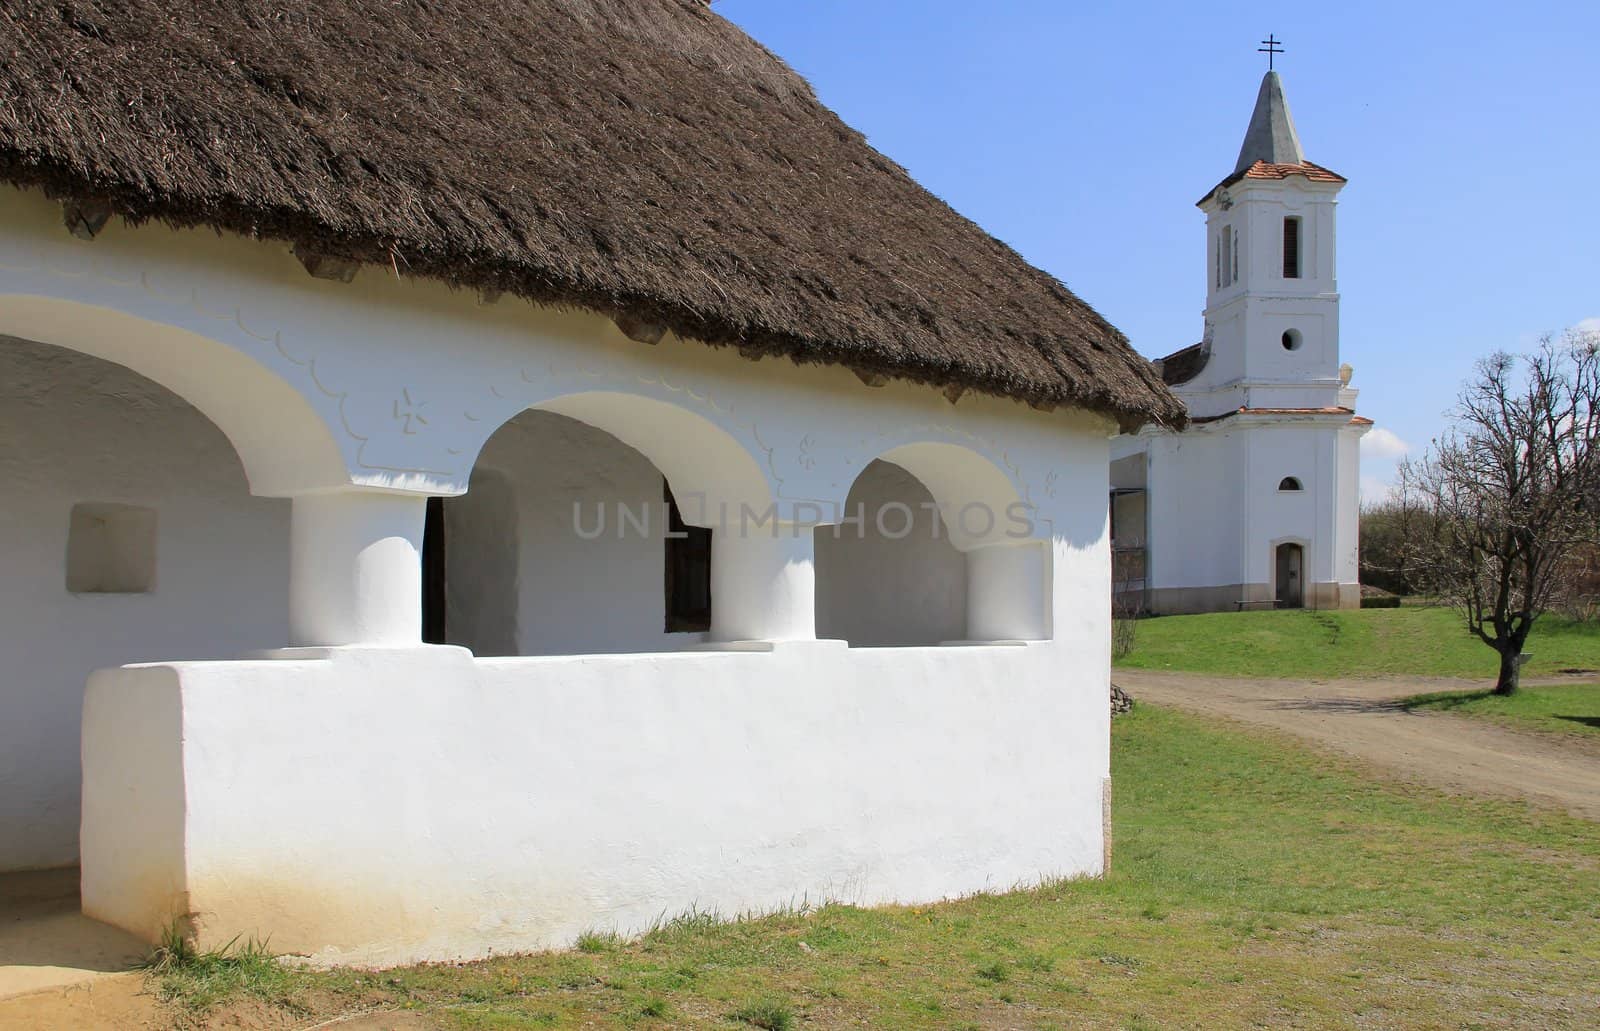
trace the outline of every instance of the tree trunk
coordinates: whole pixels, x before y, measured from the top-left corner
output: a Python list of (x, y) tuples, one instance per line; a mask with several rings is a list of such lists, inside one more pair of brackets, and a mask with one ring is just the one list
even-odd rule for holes
[(1500, 652), (1500, 662), (1499, 675), (1493, 693), (1497, 695), (1511, 695), (1517, 690), (1519, 683), (1521, 660), (1520, 650), (1508, 649)]

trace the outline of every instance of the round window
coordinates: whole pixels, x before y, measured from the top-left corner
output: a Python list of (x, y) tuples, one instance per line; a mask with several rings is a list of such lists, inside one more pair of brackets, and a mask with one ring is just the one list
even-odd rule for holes
[(1301, 482), (1296, 478), (1291, 476), (1283, 478), (1280, 482), (1278, 489), (1284, 492), (1297, 492), (1303, 490)]
[(1295, 329), (1290, 329), (1283, 332), (1281, 338), (1281, 342), (1284, 349), (1290, 351), (1294, 351), (1299, 349), (1303, 341), (1301, 333)]

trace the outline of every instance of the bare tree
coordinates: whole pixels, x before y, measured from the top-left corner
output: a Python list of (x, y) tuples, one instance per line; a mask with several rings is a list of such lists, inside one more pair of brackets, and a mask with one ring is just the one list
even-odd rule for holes
[(1497, 652), (1500, 659), (1496, 694), (1516, 691), (1524, 646), (1537, 617), (1555, 600), (1579, 550), (1600, 540), (1600, 335), (1569, 332), (1559, 338), (1545, 337), (1536, 353), (1519, 358), (1502, 352), (1480, 361), (1453, 414), (1453, 425), (1420, 460), (1401, 465), (1398, 504), (1421, 517), (1404, 521), (1410, 530), (1406, 544), (1408, 572), (1421, 587), (1460, 609), (1469, 630)]

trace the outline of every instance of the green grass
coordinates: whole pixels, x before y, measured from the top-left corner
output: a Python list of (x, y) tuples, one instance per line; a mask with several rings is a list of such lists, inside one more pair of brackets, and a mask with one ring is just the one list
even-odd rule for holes
[(178, 1023), (202, 1015), (222, 1001), (249, 997), (291, 1014), (302, 1011), (295, 998), (300, 985), (293, 972), (278, 961), (264, 943), (253, 941), (242, 944), (232, 942), (220, 949), (201, 952), (192, 947), (181, 926), (176, 921), (164, 930), (161, 940), (145, 964), (155, 982), (157, 998), (176, 1006)]
[(768, 999), (749, 1003), (730, 1014), (731, 1018), (765, 1031), (786, 1031), (793, 1026), (794, 1017), (790, 1006), (785, 1001)]
[[(254, 971), (267, 983), (234, 989), (327, 1019), (339, 1013), (385, 1009), (418, 1011), (445, 1028), (874, 1026), (900, 1028), (1242, 1026), (1528, 1027), (1583, 1026), (1600, 1003), (1600, 826), (1509, 802), (1478, 801), (1398, 787), (1328, 754), (1144, 705), (1114, 724), (1116, 858), (1112, 876), (931, 905), (866, 909), (836, 905), (729, 923), (692, 913), (628, 942), (597, 935), (597, 949), (373, 972)], [(193, 1011), (195, 979), (156, 972), (158, 989)]]
[(1537, 730), (1600, 743), (1600, 683), (1525, 687), (1510, 696), (1497, 696), (1488, 691), (1450, 692), (1419, 695), (1404, 702), (1405, 708), (1443, 711), (1485, 718), (1520, 728)]
[[(1117, 664), (1123, 668), (1168, 669), (1216, 675), (1325, 678), (1397, 675), (1484, 678), (1492, 681), (1498, 670), (1498, 655), (1468, 632), (1454, 610), (1431, 607), (1403, 607), (1398, 609), (1257, 611), (1162, 617), (1139, 621), (1133, 651)], [(1523, 676), (1536, 677), (1571, 668), (1600, 669), (1600, 624), (1583, 624), (1546, 614), (1535, 625), (1526, 650), (1532, 655)]]

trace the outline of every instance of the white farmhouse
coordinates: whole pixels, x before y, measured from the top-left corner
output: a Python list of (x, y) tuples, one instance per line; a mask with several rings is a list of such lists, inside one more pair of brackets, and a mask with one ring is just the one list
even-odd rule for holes
[(318, 959), (386, 963), (563, 945), (589, 927), (632, 931), (693, 905), (732, 914), (809, 899), (920, 900), (1103, 869), (1108, 778), (1108, 440), (1145, 424), (1182, 425), (1183, 408), (1119, 333), (1072, 293), (924, 191), (819, 103), (803, 80), (698, 0), (547, 0), (234, 4), (132, 0), (0, 10), (0, 231), (0, 871), (80, 864), (84, 911), (150, 939), (175, 923), (208, 947), (251, 936)]
[(1186, 430), (1152, 424), (1113, 441), (1112, 496), (1116, 591), (1121, 602), (1163, 614), (1269, 607), (1358, 607), (1359, 441), (1372, 422), (1356, 415), (1350, 368), (1339, 359), (1339, 300), (1335, 276), (1336, 198), (1346, 179), (1305, 159), (1276, 71), (1267, 72), (1234, 171), (1205, 195), (1207, 300), (1203, 340), (1156, 362), (1164, 380), (1185, 403), (1191, 418)]

